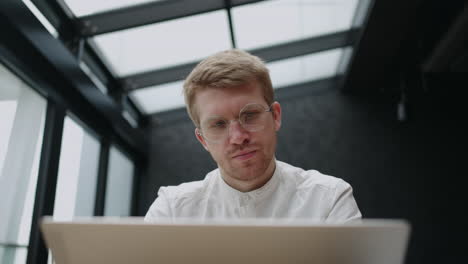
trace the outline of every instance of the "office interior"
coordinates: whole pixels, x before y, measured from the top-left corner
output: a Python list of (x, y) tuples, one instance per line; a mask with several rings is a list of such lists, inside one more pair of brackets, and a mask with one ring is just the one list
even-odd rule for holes
[(229, 0), (89, 1), (67, 0), (1, 0), (0, 8), (0, 263), (49, 263), (51, 258), (39, 231), (39, 220), (46, 215), (62, 220), (85, 216), (143, 216), (156, 197), (158, 187), (201, 179), (217, 165), (194, 137), (194, 126), (186, 113), (181, 92), (183, 80), (198, 61), (215, 52), (232, 48), (247, 50), (265, 61), (271, 73), (276, 96), (283, 109), (283, 124), (278, 134), (277, 159), (307, 169), (314, 169), (346, 180), (353, 188), (355, 198), (364, 218), (406, 219), (412, 227), (405, 263), (449, 263), (464, 260), (463, 239), (464, 191), (463, 184), (466, 138), (463, 91), (468, 85), (468, 2), (460, 0), (445, 1), (429, 0)]

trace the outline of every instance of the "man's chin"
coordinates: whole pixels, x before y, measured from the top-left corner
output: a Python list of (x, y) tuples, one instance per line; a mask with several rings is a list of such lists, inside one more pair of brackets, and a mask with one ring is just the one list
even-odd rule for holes
[(243, 163), (239, 166), (234, 167), (231, 171), (232, 172), (232, 177), (233, 177), (239, 180), (246, 181), (251, 181), (257, 178), (262, 176), (265, 172), (267, 168), (264, 168), (259, 164), (251, 162), (247, 162)]

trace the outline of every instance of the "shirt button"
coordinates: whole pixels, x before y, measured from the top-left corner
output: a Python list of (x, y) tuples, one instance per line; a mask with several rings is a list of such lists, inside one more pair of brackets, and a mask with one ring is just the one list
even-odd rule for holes
[(249, 202), (250, 198), (249, 196), (245, 195), (243, 195), (240, 199), (241, 206), (244, 206)]

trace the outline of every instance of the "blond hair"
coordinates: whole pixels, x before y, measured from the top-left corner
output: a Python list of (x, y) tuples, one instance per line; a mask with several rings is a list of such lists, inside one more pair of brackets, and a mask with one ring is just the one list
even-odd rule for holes
[(207, 88), (220, 88), (233, 87), (246, 84), (256, 80), (263, 89), (263, 95), (269, 106), (274, 102), (274, 94), (272, 85), (268, 70), (261, 59), (244, 51), (236, 49), (231, 49), (217, 53), (201, 61), (192, 71), (186, 79), (183, 86), (184, 97), (188, 114), (196, 126), (199, 127), (199, 117), (195, 105), (194, 106), (196, 93)]

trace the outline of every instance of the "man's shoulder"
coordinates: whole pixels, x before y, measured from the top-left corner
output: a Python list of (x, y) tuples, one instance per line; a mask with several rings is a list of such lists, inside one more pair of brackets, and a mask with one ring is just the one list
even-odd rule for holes
[(348, 185), (345, 181), (337, 177), (321, 173), (320, 171), (312, 169), (306, 170), (302, 168), (294, 166), (284, 162), (278, 161), (283, 174), (286, 176), (286, 181), (290, 181), (292, 177), (292, 179), (298, 189), (320, 188), (329, 190), (334, 189), (341, 185)]
[(170, 186), (161, 186), (158, 193), (159, 195), (163, 195), (167, 198), (171, 198), (173, 199), (188, 196), (192, 196), (197, 194), (201, 192), (204, 187), (204, 180), (199, 180), (201, 181), (195, 181), (183, 183), (178, 185)]
[(212, 179), (215, 175), (217, 170), (215, 170), (208, 173), (203, 180), (188, 182), (173, 186), (161, 186), (158, 192), (158, 196), (165, 196), (166, 199), (175, 200), (185, 199), (187, 198), (192, 199), (201, 198), (206, 191), (209, 187)]

